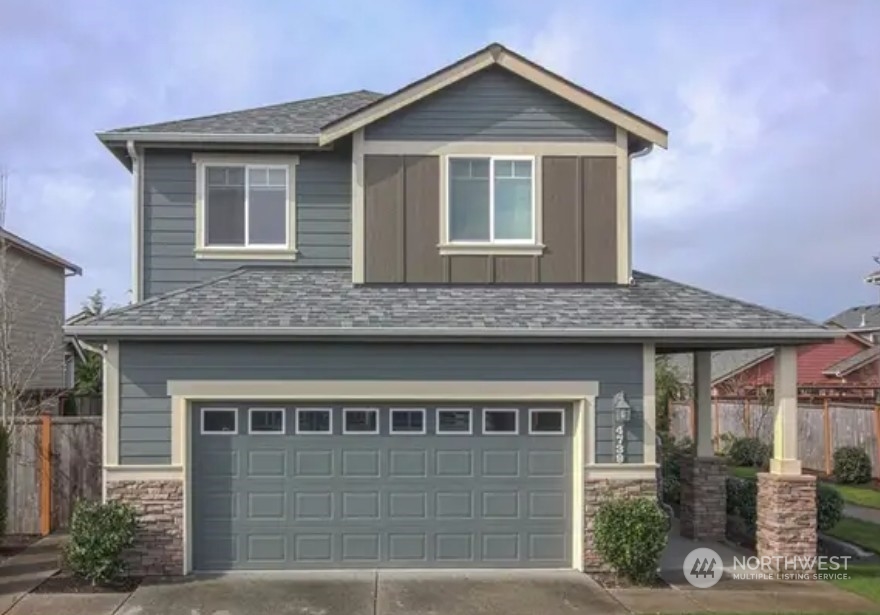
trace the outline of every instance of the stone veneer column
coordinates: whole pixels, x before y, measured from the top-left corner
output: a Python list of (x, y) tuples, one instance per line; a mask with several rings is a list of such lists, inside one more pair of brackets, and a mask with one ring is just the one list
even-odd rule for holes
[[(780, 475), (768, 473), (758, 473), (757, 519), (757, 551), (759, 557), (788, 558), (815, 557), (817, 552), (817, 522), (816, 477), (809, 475)], [(774, 567), (781, 568), (795, 569), (799, 564), (791, 559), (787, 566), (784, 560), (775, 560)]]
[(138, 528), (135, 547), (125, 556), (131, 573), (137, 575), (179, 576), (183, 574), (183, 482), (179, 480), (147, 480), (143, 481), (112, 481), (107, 483), (107, 499), (127, 503), (135, 509), (138, 515)]
[(682, 536), (693, 539), (724, 540), (726, 532), (726, 488), (727, 466), (723, 458), (685, 456), (680, 459), (680, 491), (681, 495), (680, 522), (680, 531)]
[(584, 550), (583, 554), (584, 570), (588, 572), (606, 572), (611, 569), (602, 560), (595, 548), (595, 518), (602, 502), (617, 497), (657, 497), (657, 485), (655, 480), (645, 479), (624, 479), (620, 480), (604, 479), (587, 479), (585, 483), (584, 496)]

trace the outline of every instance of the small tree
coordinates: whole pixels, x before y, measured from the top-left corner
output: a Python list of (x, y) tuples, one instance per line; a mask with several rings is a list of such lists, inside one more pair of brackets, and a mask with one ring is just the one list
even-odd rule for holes
[[(90, 352), (85, 355), (84, 359), (77, 361), (75, 372), (75, 379), (74, 390), (76, 395), (99, 395), (102, 391), (103, 364), (101, 354)], [(82, 303), (82, 312), (84, 316), (93, 317), (104, 313), (106, 306), (106, 299), (101, 289), (98, 289)]]
[(656, 360), (655, 371), (656, 415), (656, 428), (658, 433), (665, 434), (669, 433), (670, 423), (669, 410), (670, 402), (676, 400), (684, 398), (688, 387), (682, 383), (681, 378), (677, 370), (670, 362), (668, 357), (664, 355), (659, 355)]

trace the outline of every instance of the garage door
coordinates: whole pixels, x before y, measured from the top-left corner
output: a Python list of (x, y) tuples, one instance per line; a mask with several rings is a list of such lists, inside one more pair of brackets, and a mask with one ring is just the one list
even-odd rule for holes
[(571, 408), (559, 406), (363, 405), (224, 404), (216, 402), (192, 407), (193, 562), (195, 570), (411, 567), (570, 567), (571, 558)]

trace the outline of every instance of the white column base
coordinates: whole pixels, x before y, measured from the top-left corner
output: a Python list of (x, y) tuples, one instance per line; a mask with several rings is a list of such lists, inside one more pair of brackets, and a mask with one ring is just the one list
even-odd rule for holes
[(785, 475), (789, 476), (802, 474), (802, 462), (798, 459), (783, 459), (771, 458), (769, 472), (776, 475)]

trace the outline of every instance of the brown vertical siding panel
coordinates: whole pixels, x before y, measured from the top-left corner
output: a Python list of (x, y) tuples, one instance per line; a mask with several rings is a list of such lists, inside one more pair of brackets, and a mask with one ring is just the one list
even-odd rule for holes
[(536, 283), (534, 262), (537, 257), (531, 256), (495, 256), (494, 282), (502, 284)]
[(404, 206), (404, 193), (403, 156), (366, 155), (364, 163), (365, 205), (365, 282), (404, 282), (401, 273), (404, 256), (401, 249), (403, 242), (403, 230), (400, 225), (401, 213)]
[(582, 171), (583, 219), (584, 282), (611, 283), (616, 281), (617, 255), (616, 170), (616, 159), (612, 157), (585, 157), (581, 159)]
[(405, 260), (406, 282), (415, 283), (439, 283), (444, 281), (443, 263), (437, 247), (440, 238), (439, 219), (440, 198), (439, 187), (439, 156), (406, 156), (405, 161)]
[(490, 257), (486, 256), (450, 256), (450, 282), (454, 284), (487, 284), (491, 282), (490, 271)]
[(578, 274), (578, 258), (581, 229), (578, 224), (580, 201), (579, 197), (580, 187), (578, 183), (578, 158), (571, 156), (543, 156), (542, 172), (543, 239), (546, 249), (540, 260), (540, 283), (572, 283), (581, 281)]

